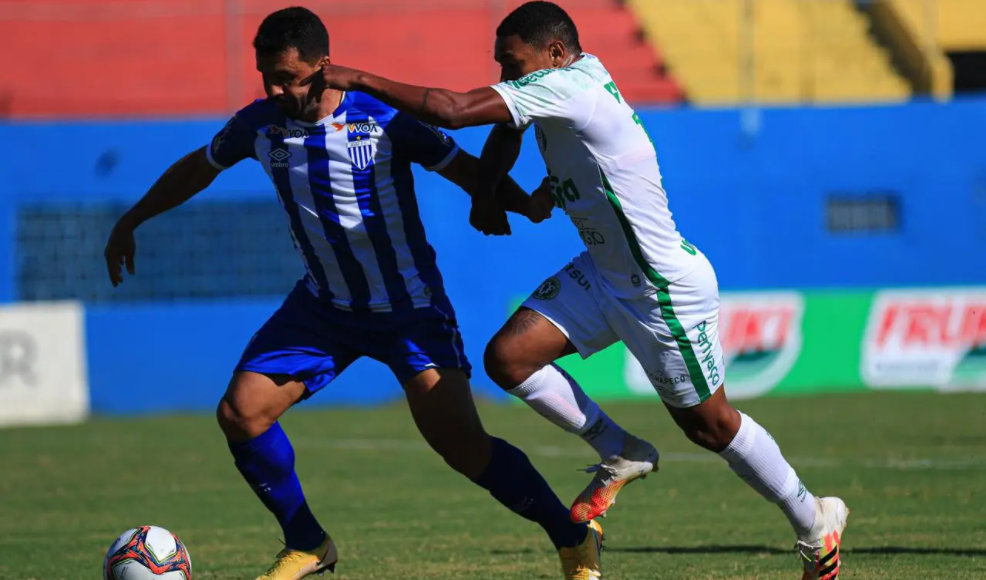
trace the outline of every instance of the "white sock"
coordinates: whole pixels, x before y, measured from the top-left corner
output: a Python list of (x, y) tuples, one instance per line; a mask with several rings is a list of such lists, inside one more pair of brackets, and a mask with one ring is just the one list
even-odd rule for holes
[(730, 468), (748, 484), (765, 498), (779, 506), (791, 523), (799, 537), (808, 534), (814, 522), (816, 511), (814, 496), (805, 488), (794, 470), (785, 459), (773, 438), (766, 430), (747, 415), (740, 413), (742, 422), (739, 430), (732, 442), (720, 455), (729, 463)]
[(564, 371), (552, 363), (542, 368), (508, 393), (520, 399), (539, 414), (566, 431), (578, 435), (585, 441), (604, 459), (617, 455), (621, 452), (626, 432), (603, 412), (595, 402), (588, 397), (574, 379)]

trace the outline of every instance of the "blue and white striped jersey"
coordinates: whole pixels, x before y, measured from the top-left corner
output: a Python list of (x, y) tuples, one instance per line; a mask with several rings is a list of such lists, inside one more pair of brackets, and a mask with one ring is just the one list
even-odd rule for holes
[(446, 296), (434, 251), (427, 241), (418, 210), (410, 163), (418, 163), (430, 170), (442, 170), (460, 151), (454, 141), (446, 134), (361, 93), (348, 92), (333, 115), (314, 124), (289, 119), (270, 101), (258, 100), (236, 113), (207, 148), (208, 159), (216, 168), (225, 169), (246, 158), (257, 159), (265, 169), (288, 216), (292, 238), (307, 270), (305, 284), (314, 295), (338, 308), (351, 311), (399, 312), (432, 305), (432, 300)]

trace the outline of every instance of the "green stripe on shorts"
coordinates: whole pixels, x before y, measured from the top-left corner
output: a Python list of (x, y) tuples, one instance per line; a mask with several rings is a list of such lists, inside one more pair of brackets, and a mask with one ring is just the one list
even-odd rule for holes
[(700, 403), (706, 401), (711, 395), (708, 383), (702, 370), (701, 364), (689, 339), (685, 330), (675, 314), (668, 288), (669, 282), (648, 264), (644, 258), (642, 250), (627, 218), (622, 209), (621, 204), (605, 174), (600, 169), (600, 175), (608, 201), (616, 214), (634, 259), (651, 283), (659, 289), (657, 295), (662, 316), (679, 347), (693, 385), (699, 396)]
[(700, 402), (706, 401), (711, 395), (708, 383), (703, 372), (701, 362), (699, 361), (685, 330), (675, 315), (668, 288), (659, 288), (657, 294), (662, 315), (678, 345), (685, 362), (694, 387), (698, 394)]

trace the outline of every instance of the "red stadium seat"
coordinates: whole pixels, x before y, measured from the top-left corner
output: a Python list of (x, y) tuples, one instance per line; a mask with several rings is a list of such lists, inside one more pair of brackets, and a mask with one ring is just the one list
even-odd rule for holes
[[(241, 15), (226, 15), (224, 0), (19, 0), (0, 4), (0, 52), (21, 57), (6, 59), (0, 73), (0, 114), (15, 117), (143, 116), (217, 114), (237, 109), (262, 94), (250, 44), (258, 24), (266, 14), (289, 3), (270, 0), (244, 0)], [(492, 9), (489, 0), (425, 0), (413, 3), (396, 0), (365, 0), (357, 4), (337, 1), (308, 2), (327, 24), (332, 38), (332, 55), (336, 62), (377, 72), (395, 79), (458, 89), (468, 89), (497, 81), (498, 69), (493, 59), (493, 29), (507, 12)], [(655, 51), (640, 39), (638, 25), (632, 13), (611, 0), (561, 0), (579, 25), (584, 48), (605, 61), (625, 97), (631, 102), (678, 102), (683, 95), (677, 83), (665, 74)], [(503, 10), (521, 3), (509, 0)]]

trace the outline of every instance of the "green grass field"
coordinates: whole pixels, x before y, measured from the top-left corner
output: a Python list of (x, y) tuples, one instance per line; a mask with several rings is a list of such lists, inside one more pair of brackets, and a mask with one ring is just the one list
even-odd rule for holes
[[(238, 475), (212, 416), (183, 416), (134, 420), (96, 420), (83, 426), (0, 430), (0, 578), (14, 580), (98, 579), (104, 550), (126, 528), (142, 524), (163, 525), (179, 535), (190, 549), (197, 579), (253, 579), (279, 549), (279, 528)], [(986, 397), (973, 395), (867, 394), (863, 395), (758, 400), (737, 404), (771, 431), (811, 491), (842, 496), (853, 510), (846, 538), (844, 580), (986, 579)], [(299, 472), (312, 507), (339, 543), (341, 559), (336, 578), (370, 580), (419, 579), (559, 579), (557, 556), (539, 529), (503, 508), (447, 467), (422, 444), (403, 405), (373, 410), (295, 410), (282, 421), (296, 448)], [(607, 405), (613, 418), (656, 443), (663, 453), (661, 472), (626, 489), (604, 523), (606, 530), (605, 577), (615, 579), (712, 580), (792, 580), (801, 578), (791, 532), (781, 512), (751, 491), (717, 458), (694, 447), (675, 429), (661, 405)], [(574, 471), (594, 459), (588, 447), (521, 407), (484, 405), (481, 410), (488, 429), (524, 448), (567, 503), (589, 477)]]

